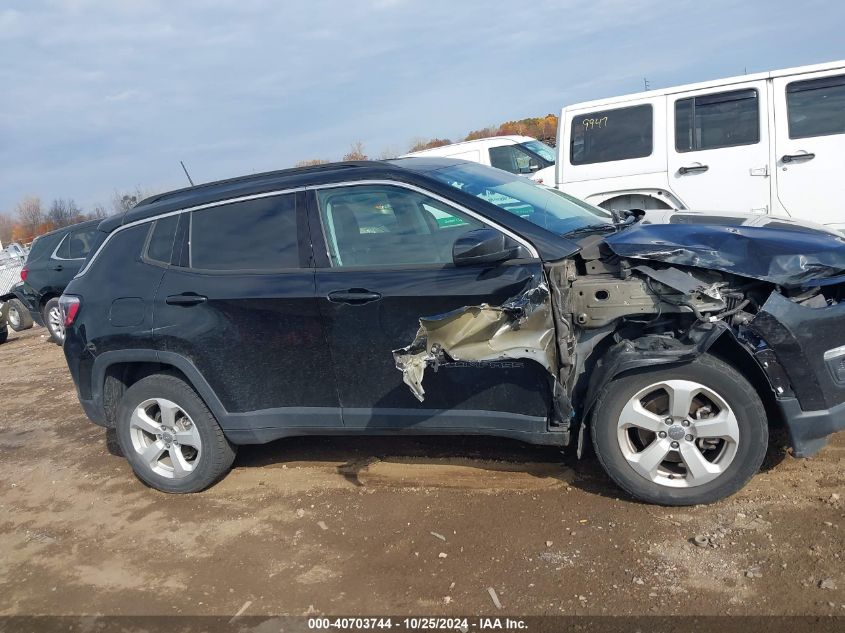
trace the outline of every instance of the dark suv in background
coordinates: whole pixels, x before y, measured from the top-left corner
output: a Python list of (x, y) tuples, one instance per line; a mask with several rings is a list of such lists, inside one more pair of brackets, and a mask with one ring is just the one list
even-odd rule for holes
[(22, 282), (13, 287), (10, 293), (0, 298), (1, 301), (18, 299), (29, 312), (33, 321), (40, 325), (47, 327), (52, 341), (61, 346), (64, 340), (64, 334), (59, 307), (59, 298), (68, 284), (81, 268), (87, 256), (103, 236), (97, 229), (101, 220), (94, 220), (62, 228), (38, 237), (33, 243), (21, 275)]
[(608, 475), (630, 494), (647, 501), (676, 505), (711, 502), (739, 490), (757, 471), (767, 450), (769, 423), (786, 423), (796, 456), (812, 456), (845, 421), (845, 240), (829, 233), (738, 226), (646, 224), (632, 216), (618, 217), (510, 173), (459, 160), (412, 158), (385, 162), (340, 163), (250, 176), (158, 195), (99, 225), (102, 243), (60, 298), (67, 337), (63, 349), (83, 407), (94, 423), (115, 428), (120, 446), (139, 479), (162, 491), (191, 493), (211, 484), (231, 467), (237, 446), (305, 434), (488, 434), (552, 446), (582, 445), (589, 438)]

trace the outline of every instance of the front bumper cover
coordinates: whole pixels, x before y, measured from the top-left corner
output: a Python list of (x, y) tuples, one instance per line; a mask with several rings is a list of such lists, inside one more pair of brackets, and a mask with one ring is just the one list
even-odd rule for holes
[(787, 425), (795, 457), (811, 457), (820, 451), (827, 443), (830, 435), (836, 432), (845, 430), (845, 403), (841, 403), (829, 409), (809, 411), (803, 411), (796, 397), (776, 401)]

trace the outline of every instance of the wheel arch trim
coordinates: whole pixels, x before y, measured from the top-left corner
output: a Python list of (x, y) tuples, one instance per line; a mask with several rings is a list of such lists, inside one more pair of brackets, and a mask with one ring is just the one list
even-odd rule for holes
[(227, 419), (230, 415), (218, 398), (214, 391), (196, 367), (189, 359), (177, 353), (153, 350), (136, 349), (138, 350), (117, 350), (104, 352), (96, 356), (92, 370), (92, 398), (97, 409), (104, 413), (104, 388), (107, 372), (109, 368), (119, 364), (131, 364), (154, 363), (175, 368), (183, 374), (191, 386), (210, 409), (216, 418), (222, 422)]
[[(582, 456), (585, 429), (589, 426), (588, 419), (601, 391), (614, 379), (628, 372), (650, 367), (665, 367), (689, 362), (713, 349), (717, 342), (729, 348), (745, 361), (746, 367), (739, 366), (734, 362), (725, 359), (753, 385), (760, 385), (760, 376), (764, 377), (771, 391), (767, 393), (758, 392), (765, 405), (774, 402), (775, 398), (771, 378), (760, 364), (760, 360), (747, 350), (735, 337), (726, 324), (720, 322), (712, 324), (712, 329), (704, 331), (694, 344), (663, 350), (649, 350), (651, 340), (659, 337), (647, 336), (632, 340), (622, 340), (605, 352), (589, 380), (581, 412), (577, 446), (578, 456)], [(755, 375), (748, 375), (748, 368), (753, 368)]]

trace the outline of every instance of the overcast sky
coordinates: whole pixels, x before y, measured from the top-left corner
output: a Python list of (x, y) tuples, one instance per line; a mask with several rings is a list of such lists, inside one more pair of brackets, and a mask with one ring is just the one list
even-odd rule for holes
[(361, 140), (372, 157), (387, 151), (405, 151), (414, 137), (458, 137), (467, 131), (511, 119), (557, 113), (564, 104), (641, 90), (644, 76), (656, 87), (844, 58), (845, 3), (829, 1), (631, 0), (310, 0), (299, 2), (275, 0), (3, 0), (0, 19), (0, 212), (10, 212), (23, 195), (39, 195), (47, 205), (53, 197), (72, 197), (85, 207), (109, 200), (114, 190), (141, 187), (163, 190), (186, 184), (178, 162), (184, 159), (197, 182), (285, 167), (305, 158), (339, 159), (353, 141)]

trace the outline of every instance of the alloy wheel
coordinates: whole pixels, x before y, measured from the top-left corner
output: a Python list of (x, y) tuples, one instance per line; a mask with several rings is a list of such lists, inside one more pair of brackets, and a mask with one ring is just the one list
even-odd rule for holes
[(18, 331), (20, 327), (21, 323), (21, 316), (17, 308), (13, 301), (9, 308), (7, 316), (8, 322), (13, 330)]
[(733, 462), (740, 440), (737, 418), (727, 402), (717, 393), (703, 384), (686, 380), (667, 380), (647, 386), (628, 400), (619, 417), (617, 428), (617, 439), (623, 455), (635, 472), (646, 479), (663, 486), (679, 488), (701, 486), (719, 477)]
[(200, 463), (202, 448), (200, 434), (190, 417), (180, 406), (169, 400), (156, 398), (146, 400), (137, 406), (130, 419), (129, 428), (133, 448), (142, 458), (144, 462), (154, 473), (167, 478), (179, 479), (190, 475)]
[(65, 337), (65, 331), (60, 308), (57, 306), (53, 306), (49, 311), (47, 316), (48, 326), (51, 332), (59, 342), (63, 342)]

